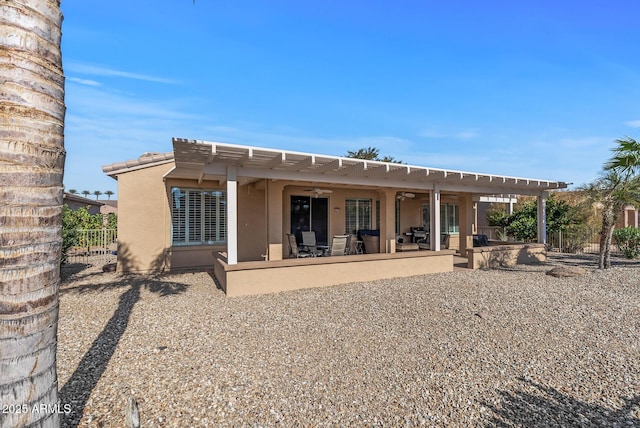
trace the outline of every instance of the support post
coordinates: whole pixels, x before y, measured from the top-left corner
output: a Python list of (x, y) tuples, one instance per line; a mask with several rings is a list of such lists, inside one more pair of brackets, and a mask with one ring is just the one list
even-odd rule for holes
[(281, 182), (275, 182), (267, 179), (266, 196), (267, 230), (268, 260), (282, 260), (284, 256), (288, 251), (288, 247), (283, 245), (283, 225), (284, 221), (283, 214), (283, 198), (284, 184)]
[(379, 191), (381, 202), (380, 212), (381, 216), (380, 223), (380, 253), (396, 253), (395, 238), (395, 208), (396, 194), (395, 190), (390, 190), (386, 189)]
[(238, 207), (237, 182), (237, 172), (235, 166), (228, 166), (227, 169), (227, 223), (227, 263), (230, 265), (235, 265), (238, 261), (238, 223), (237, 219)]
[(437, 185), (435, 185), (431, 193), (430, 202), (430, 244), (431, 250), (436, 251), (440, 251), (441, 247), (441, 241), (440, 230), (441, 226), (440, 211), (440, 198), (441, 200), (440, 187)]
[(458, 195), (459, 205), (459, 244), (460, 254), (462, 257), (466, 257), (466, 250), (473, 247), (474, 213), (472, 195), (469, 193), (463, 193)]
[(546, 231), (546, 199), (549, 193), (545, 192), (542, 192), (537, 198), (537, 242), (540, 243), (546, 244), (547, 240)]

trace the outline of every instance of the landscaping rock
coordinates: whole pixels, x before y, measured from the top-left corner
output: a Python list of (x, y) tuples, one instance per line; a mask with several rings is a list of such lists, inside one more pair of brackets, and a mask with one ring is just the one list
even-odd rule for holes
[(116, 263), (110, 263), (102, 266), (102, 271), (105, 272), (115, 272), (116, 270)]
[(546, 272), (546, 274), (556, 277), (573, 277), (585, 275), (588, 271), (580, 267), (574, 266), (561, 266), (552, 269)]

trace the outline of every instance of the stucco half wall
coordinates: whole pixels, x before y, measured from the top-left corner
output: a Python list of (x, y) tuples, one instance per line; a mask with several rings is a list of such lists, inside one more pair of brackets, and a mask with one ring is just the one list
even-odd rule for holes
[(315, 287), (322, 287), (355, 282), (359, 282), (453, 271), (453, 256), (455, 252), (450, 249), (438, 252), (422, 251), (388, 254), (375, 254), (299, 259), (291, 259), (261, 262), (242, 262), (229, 266), (223, 253), (215, 253), (214, 274), (228, 297), (262, 294)]
[(481, 247), (467, 248), (468, 264), (469, 269), (488, 269), (500, 267), (512, 267), (518, 264), (525, 264), (540, 263), (546, 261), (546, 248), (545, 244), (533, 243), (524, 243), (520, 244), (494, 245)]

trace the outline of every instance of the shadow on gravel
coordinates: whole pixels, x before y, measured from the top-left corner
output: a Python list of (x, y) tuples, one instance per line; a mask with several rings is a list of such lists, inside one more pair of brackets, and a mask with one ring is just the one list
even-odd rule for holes
[(84, 409), (91, 394), (107, 367), (121, 338), (125, 332), (134, 306), (140, 298), (141, 289), (146, 289), (163, 297), (182, 293), (187, 290), (188, 285), (171, 281), (162, 276), (123, 275), (118, 277), (116, 281), (104, 283), (84, 285), (77, 287), (60, 290), (64, 293), (75, 291), (82, 294), (91, 292), (98, 293), (106, 289), (121, 288), (125, 290), (120, 297), (118, 305), (113, 315), (108, 321), (103, 329), (93, 342), (90, 348), (83, 357), (75, 371), (59, 392), (60, 402), (64, 404), (70, 404), (72, 408), (70, 414), (62, 414), (62, 427), (77, 427), (82, 419)]
[(61, 267), (60, 274), (61, 282), (65, 282), (70, 278), (89, 268), (90, 266), (89, 264), (79, 263), (73, 263), (71, 264), (66, 264)]
[(519, 377), (522, 386), (514, 392), (510, 391), (498, 391), (502, 398), (502, 402), (498, 405), (482, 402), (493, 414), (484, 426), (491, 427), (592, 427), (617, 426), (624, 427), (630, 426), (635, 427), (640, 426), (640, 419), (636, 416), (640, 410), (640, 394), (630, 398), (623, 398), (624, 406), (617, 410), (580, 401), (553, 388), (536, 383)]
[[(550, 253), (548, 255), (548, 262), (558, 263), (562, 264), (578, 266), (585, 268), (597, 269), (598, 265), (598, 254), (594, 254), (584, 253), (580, 254), (558, 253)], [(636, 268), (640, 268), (640, 259), (627, 259), (621, 256), (611, 255), (611, 263), (612, 267)]]

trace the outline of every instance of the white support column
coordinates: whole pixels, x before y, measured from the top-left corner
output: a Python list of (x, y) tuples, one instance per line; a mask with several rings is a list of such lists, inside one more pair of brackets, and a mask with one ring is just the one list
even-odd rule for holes
[(237, 219), (238, 207), (237, 182), (237, 174), (235, 166), (228, 166), (227, 169), (227, 247), (227, 263), (230, 265), (235, 265), (238, 261), (238, 223)]
[(548, 195), (545, 191), (537, 197), (537, 237), (538, 243), (542, 243), (546, 244), (547, 239), (546, 234), (546, 199)]
[(440, 231), (441, 227), (440, 210), (440, 189), (438, 185), (434, 185), (434, 189), (431, 193), (430, 202), (430, 244), (431, 250), (436, 251), (440, 251), (441, 243), (441, 238)]

